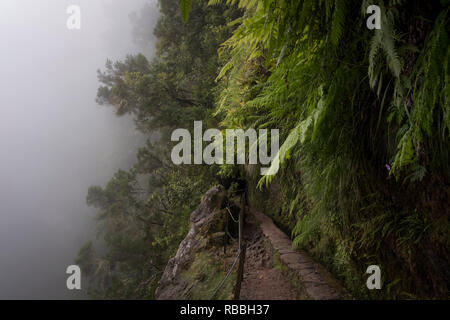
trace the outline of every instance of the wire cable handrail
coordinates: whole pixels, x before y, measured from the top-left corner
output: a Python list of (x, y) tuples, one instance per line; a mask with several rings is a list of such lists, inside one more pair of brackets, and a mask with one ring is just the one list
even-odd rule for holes
[(234, 222), (237, 223), (240, 221), (236, 219), (235, 219), (230, 210), (228, 206), (226, 208), (229, 214)]
[(228, 271), (226, 275), (219, 285), (218, 285), (210, 299), (210, 300), (214, 299), (220, 289), (221, 289), (225, 282), (231, 274), (231, 273), (239, 258), (241, 251), (241, 249), (239, 249), (234, 261), (232, 265)]
[[(211, 300), (215, 298), (218, 292), (222, 287), (231, 274), (241, 254), (241, 233), (239, 233), (238, 245), (239, 245), (237, 254), (231, 266), (223, 280), (221, 281), (214, 291), (212, 295), (209, 300)], [(241, 220), (239, 219), (236, 220), (232, 214), (228, 206), (226, 208), (232, 219), (235, 223), (238, 223), (239, 227), (240, 229), (241, 227)], [(241, 211), (239, 214), (243, 214)], [(230, 234), (227, 231), (228, 235)]]

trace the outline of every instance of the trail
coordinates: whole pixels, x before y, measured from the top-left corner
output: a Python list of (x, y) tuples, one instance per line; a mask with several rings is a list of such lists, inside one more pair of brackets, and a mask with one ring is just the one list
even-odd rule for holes
[(260, 228), (255, 224), (251, 223), (246, 225), (244, 239), (248, 245), (246, 253), (246, 257), (244, 269), (244, 278), (242, 284), (240, 296), (240, 300), (294, 300), (300, 298), (301, 292), (285, 276), (280, 269), (274, 267), (273, 255), (271, 251), (267, 246), (266, 240)]
[(273, 222), (270, 218), (259, 212), (252, 211), (246, 219), (246, 223), (244, 231), (244, 239), (247, 245), (244, 273), (240, 296), (240, 300), (285, 300), (308, 299), (317, 300), (344, 299), (349, 297), (341, 288), (338, 282), (321, 265), (317, 263), (305, 252), (292, 249), (292, 243), (287, 235), (282, 232)]

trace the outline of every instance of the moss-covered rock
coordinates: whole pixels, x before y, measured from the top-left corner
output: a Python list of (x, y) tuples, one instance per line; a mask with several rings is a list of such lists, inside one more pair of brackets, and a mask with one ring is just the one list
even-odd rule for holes
[[(205, 193), (200, 204), (196, 210), (191, 213), (190, 220), (190, 229), (185, 239), (181, 242), (175, 257), (169, 260), (155, 294), (157, 299), (208, 299), (225, 276), (227, 271), (227, 260), (220, 245), (223, 241), (223, 232), (226, 221), (226, 212), (223, 207), (226, 197), (223, 187), (217, 186)], [(230, 298), (234, 281), (232, 276), (216, 297), (225, 299)]]

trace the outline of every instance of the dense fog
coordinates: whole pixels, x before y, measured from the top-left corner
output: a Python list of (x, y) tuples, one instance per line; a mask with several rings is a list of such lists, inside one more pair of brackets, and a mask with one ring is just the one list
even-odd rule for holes
[[(86, 206), (86, 195), (89, 185), (104, 185), (118, 168), (128, 169), (134, 162), (136, 149), (143, 144), (144, 137), (134, 130), (133, 121), (128, 117), (116, 117), (112, 108), (96, 105), (95, 100), (98, 83), (96, 70), (103, 67), (107, 58), (115, 60), (124, 58), (126, 54), (144, 51), (147, 56), (151, 55), (151, 44), (134, 41), (130, 13), (138, 11), (147, 3), (154, 7), (156, 21), (158, 10), (154, 0), (70, 0), (1, 0), (0, 5), (0, 37), (1, 41), (0, 60), (1, 69), (0, 78), (0, 298), (87, 298), (85, 291), (69, 291), (66, 287), (66, 267), (74, 263), (79, 247), (93, 236), (95, 210)], [(68, 30), (66, 23), (69, 16), (65, 11), (72, 3), (81, 7), (81, 30)], [(86, 289), (84, 281), (81, 288)]]

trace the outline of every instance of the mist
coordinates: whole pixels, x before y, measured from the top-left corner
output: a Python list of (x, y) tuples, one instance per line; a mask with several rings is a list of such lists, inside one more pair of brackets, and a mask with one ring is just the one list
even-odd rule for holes
[[(148, 56), (152, 54), (153, 44), (134, 41), (130, 13), (138, 11), (147, 3), (155, 8), (154, 23), (159, 15), (155, 0), (70, 0), (1, 0), (0, 5), (0, 37), (1, 41), (0, 60), (1, 69), (0, 80), (0, 299), (69, 299), (86, 298), (87, 283), (83, 282), (81, 291), (66, 289), (66, 268), (73, 263), (81, 244), (94, 237), (94, 222), (95, 210), (86, 206), (86, 195), (89, 185), (104, 185), (119, 168), (128, 169), (133, 165), (137, 148), (144, 143), (144, 137), (136, 131), (131, 117), (115, 117), (113, 109), (95, 104), (96, 91), (99, 85), (96, 71), (103, 68), (107, 58), (114, 60), (123, 59), (126, 55), (141, 52)], [(81, 30), (68, 30), (66, 8), (73, 4), (81, 7)]]

